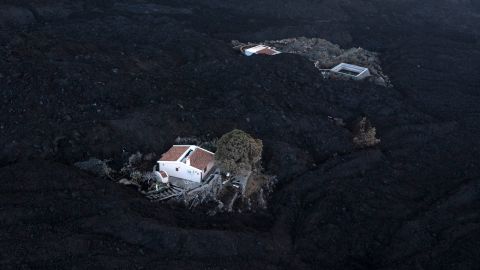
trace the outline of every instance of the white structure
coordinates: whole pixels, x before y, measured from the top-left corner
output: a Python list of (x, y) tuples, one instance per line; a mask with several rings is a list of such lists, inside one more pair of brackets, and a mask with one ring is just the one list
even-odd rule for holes
[(274, 55), (282, 53), (279, 51), (274, 49), (274, 48), (263, 45), (259, 45), (245, 49), (242, 48), (241, 50), (244, 55), (249, 56), (253, 55), (254, 54)]
[(169, 177), (167, 172), (162, 170), (160, 171), (154, 171), (158, 181), (160, 181), (164, 184), (170, 183), (169, 182)]
[(340, 74), (360, 80), (370, 76), (370, 73), (368, 68), (358, 66), (350, 64), (342, 63), (329, 70), (332, 72)]
[(169, 177), (174, 177), (198, 183), (200, 183), (209, 172), (214, 165), (214, 153), (194, 145), (173, 145), (167, 152), (163, 154), (161, 158), (158, 162), (158, 171), (155, 173), (160, 180), (165, 183), (169, 182)]

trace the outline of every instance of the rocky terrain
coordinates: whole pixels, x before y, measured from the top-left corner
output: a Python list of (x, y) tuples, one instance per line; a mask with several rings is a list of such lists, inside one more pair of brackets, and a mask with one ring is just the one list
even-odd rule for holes
[[(231, 0), (190, 1), (134, 0), (3, 0), (0, 4), (0, 269), (151, 269), (156, 268), (191, 269), (479, 269), (480, 214), (480, 94), (480, 5), (474, 0), (376, 0), (354, 1), (263, 0), (250, 2)], [(120, 166), (135, 152), (162, 154), (179, 137), (193, 136), (211, 140), (237, 127), (264, 141), (262, 164), (266, 172), (279, 179), (267, 210), (254, 213), (207, 215), (166, 204), (151, 203), (133, 190), (83, 172), (72, 164), (93, 157), (112, 160), (112, 166)], [(325, 39), (344, 48), (360, 47), (379, 54), (383, 70), (394, 87), (386, 88), (367, 82), (325, 80), (309, 60), (298, 55), (284, 54), (273, 57), (244, 57), (231, 48), (231, 40), (256, 42), (302, 37)], [(353, 142), (352, 124), (366, 116), (375, 128), (380, 144), (361, 150)], [(343, 119), (345, 126), (331, 119)]]

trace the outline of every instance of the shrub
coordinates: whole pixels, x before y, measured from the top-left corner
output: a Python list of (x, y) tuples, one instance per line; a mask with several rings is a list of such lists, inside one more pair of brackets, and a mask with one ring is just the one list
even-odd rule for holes
[(104, 160), (100, 160), (95, 158), (90, 158), (89, 160), (80, 162), (76, 162), (74, 165), (82, 170), (101, 177), (106, 177), (112, 179), (113, 179), (113, 175), (115, 171), (107, 165), (108, 161)]
[(370, 122), (366, 117), (361, 117), (363, 118), (359, 120), (355, 126), (353, 130), (354, 137), (353, 138), (353, 142), (357, 147), (362, 148), (371, 147), (376, 145), (380, 143), (380, 139), (376, 138), (376, 128), (372, 126)]
[(216, 161), (220, 167), (225, 172), (229, 172), (233, 174), (237, 174), (243, 170), (252, 170), (254, 167), (261, 159), (263, 144), (261, 140), (252, 138), (250, 135), (240, 130), (236, 129), (228, 133), (227, 133), (220, 138), (217, 143), (217, 149), (215, 156)]

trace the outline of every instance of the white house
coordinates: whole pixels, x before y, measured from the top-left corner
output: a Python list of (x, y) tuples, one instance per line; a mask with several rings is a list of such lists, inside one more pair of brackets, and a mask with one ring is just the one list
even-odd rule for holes
[(214, 153), (194, 145), (173, 145), (168, 151), (163, 154), (161, 158), (157, 161), (158, 165), (158, 172), (159, 176), (163, 182), (168, 182), (168, 177), (173, 177), (194, 182), (200, 183), (209, 172), (214, 165)]
[(356, 79), (360, 80), (370, 76), (370, 73), (368, 68), (358, 66), (350, 64), (344, 63), (340, 63), (340, 64), (332, 68), (331, 71), (332, 72), (340, 74)]
[(245, 49), (243, 47), (241, 50), (244, 55), (249, 56), (250, 56), (254, 54), (274, 55), (280, 54), (281, 52), (271, 47), (270, 47), (263, 45), (259, 45)]

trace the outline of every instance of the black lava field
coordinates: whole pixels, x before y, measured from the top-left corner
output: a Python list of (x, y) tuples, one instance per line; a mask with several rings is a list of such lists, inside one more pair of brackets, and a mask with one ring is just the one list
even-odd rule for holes
[[(267, 0), (249, 1), (227, 0), (76, 0), (0, 0), (0, 269), (419, 269), (480, 269), (480, 2), (475, 0)], [(135, 190), (78, 170), (73, 163), (95, 157), (119, 165), (134, 152), (163, 154), (179, 137), (217, 138), (236, 127), (263, 141), (264, 148), (262, 162), (265, 172), (279, 179), (264, 211), (218, 214), (214, 216), (164, 203), (151, 203)], [(385, 73), (394, 87), (382, 87), (366, 81), (325, 80), (312, 62), (296, 54), (245, 57), (232, 48), (231, 41), (252, 42), (302, 37), (326, 39), (344, 48), (360, 47), (378, 53)], [(360, 150), (352, 143), (350, 124), (365, 115), (375, 127), (381, 144)], [(332, 117), (344, 119), (346, 126), (336, 125)]]

